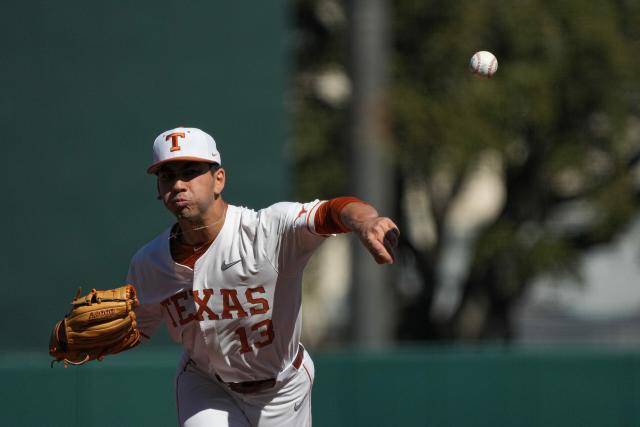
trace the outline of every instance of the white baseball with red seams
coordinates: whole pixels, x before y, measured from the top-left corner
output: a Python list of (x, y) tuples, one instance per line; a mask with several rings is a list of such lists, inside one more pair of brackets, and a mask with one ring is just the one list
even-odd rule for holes
[(491, 52), (487, 51), (478, 51), (471, 57), (470, 64), (470, 69), (473, 74), (479, 77), (484, 78), (489, 78), (494, 75), (498, 68), (498, 62), (496, 57)]

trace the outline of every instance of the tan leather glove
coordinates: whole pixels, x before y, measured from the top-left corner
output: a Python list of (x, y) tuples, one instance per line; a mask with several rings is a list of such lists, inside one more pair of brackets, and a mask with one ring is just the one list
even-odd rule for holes
[(54, 326), (50, 339), (49, 352), (51, 356), (55, 358), (54, 362), (64, 361), (65, 367), (69, 364), (80, 365), (94, 359), (102, 360), (104, 356), (121, 352), (135, 347), (140, 341), (140, 334), (136, 324), (136, 318), (133, 308), (138, 305), (135, 288), (131, 284), (126, 285), (112, 290), (93, 290), (89, 293), (80, 297), (80, 288), (72, 302), (73, 307), (65, 317)]

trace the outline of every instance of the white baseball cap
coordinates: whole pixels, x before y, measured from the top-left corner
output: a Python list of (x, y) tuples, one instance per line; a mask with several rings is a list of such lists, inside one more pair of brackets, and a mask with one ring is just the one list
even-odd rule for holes
[(221, 164), (221, 157), (216, 145), (215, 140), (208, 134), (199, 129), (195, 128), (178, 127), (164, 132), (155, 139), (153, 147), (153, 162), (146, 172), (154, 175), (162, 164), (172, 161), (195, 161)]

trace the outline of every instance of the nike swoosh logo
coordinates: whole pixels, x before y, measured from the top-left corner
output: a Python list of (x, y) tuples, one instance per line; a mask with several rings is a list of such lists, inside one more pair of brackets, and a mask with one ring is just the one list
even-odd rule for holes
[(297, 412), (301, 407), (306, 397), (306, 394), (301, 401), (294, 404), (294, 411)]
[(222, 271), (224, 271), (236, 264), (240, 262), (241, 262), (242, 259), (239, 259), (230, 263), (223, 262), (221, 266)]

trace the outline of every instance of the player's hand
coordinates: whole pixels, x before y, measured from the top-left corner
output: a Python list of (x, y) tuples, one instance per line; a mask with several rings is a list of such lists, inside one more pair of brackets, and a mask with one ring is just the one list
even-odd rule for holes
[(357, 229), (354, 231), (378, 264), (392, 264), (395, 260), (395, 250), (397, 247), (400, 233), (398, 228), (392, 220), (386, 217), (376, 217), (364, 221), (358, 225)]

